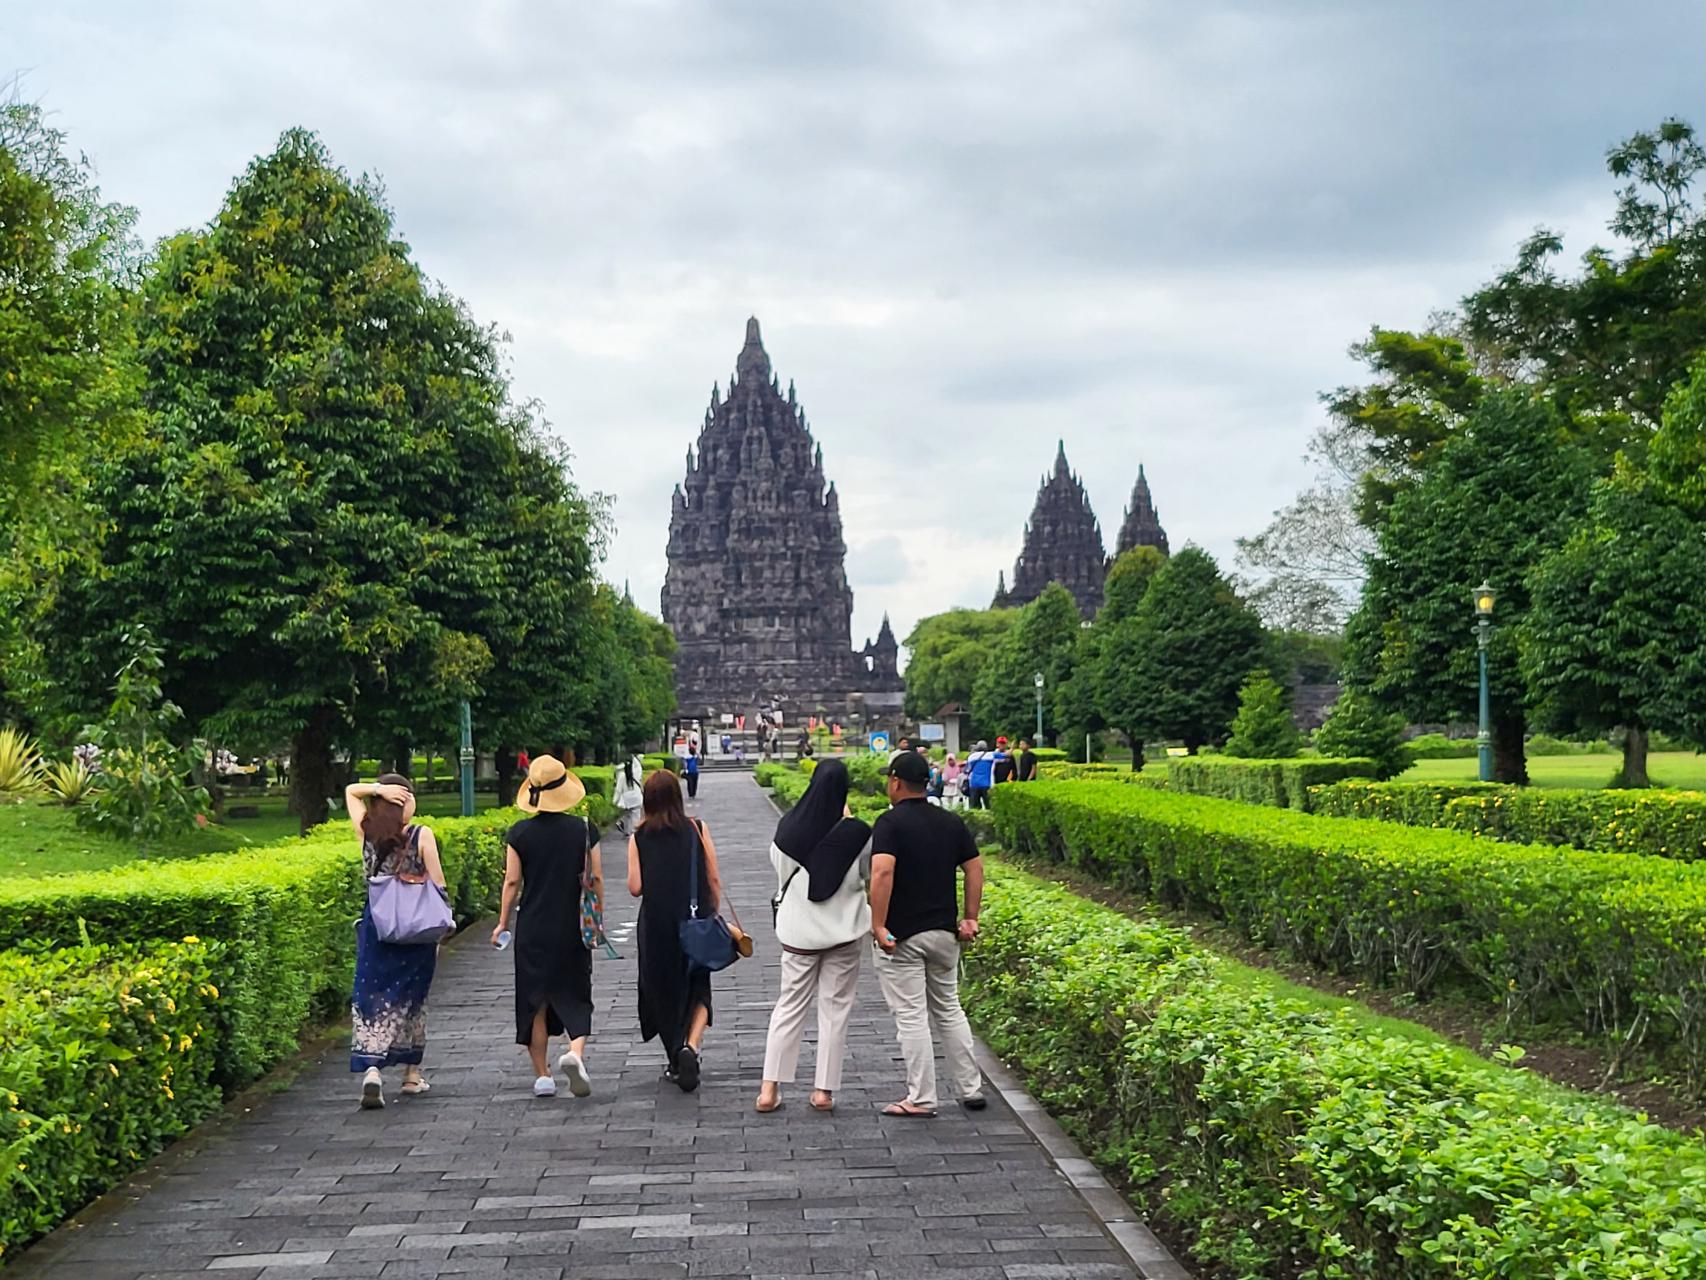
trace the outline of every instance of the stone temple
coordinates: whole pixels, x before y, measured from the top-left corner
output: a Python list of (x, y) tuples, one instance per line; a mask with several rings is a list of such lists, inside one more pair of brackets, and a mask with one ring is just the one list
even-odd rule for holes
[(841, 720), (857, 709), (869, 714), (898, 710), (904, 685), (898, 671), (898, 644), (886, 617), (876, 640), (855, 651), (851, 643), (852, 593), (845, 574), (842, 524), (835, 484), (825, 482), (822, 448), (816, 445), (791, 381), (784, 393), (774, 373), (755, 317), (747, 322), (746, 338), (725, 398), (715, 384), (695, 448), (688, 451), (686, 477), (674, 490), (661, 614), (677, 639), (676, 685), (680, 716), (705, 719), (779, 708), (790, 726), (816, 714)]
[[(999, 578), (992, 607), (1020, 607), (1036, 599), (1051, 582), (1059, 582), (1069, 590), (1084, 618), (1092, 617), (1102, 603), (1104, 578), (1109, 564), (1099, 524), (1080, 478), (1071, 471), (1061, 440), (1052, 472), (1043, 479), (1028, 523), (1010, 588), (1003, 573)], [(1167, 536), (1160, 523), (1141, 464), (1131, 500), (1120, 531), (1116, 555), (1145, 544), (1168, 554)]]

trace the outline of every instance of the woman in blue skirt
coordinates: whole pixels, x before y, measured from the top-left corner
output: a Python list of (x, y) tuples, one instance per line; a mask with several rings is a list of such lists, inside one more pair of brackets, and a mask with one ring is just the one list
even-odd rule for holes
[[(384, 1107), (382, 1068), (403, 1065), (402, 1095), (425, 1094), (429, 1087), (420, 1070), (425, 1044), (427, 998), (436, 965), (438, 943), (398, 944), (380, 942), (366, 904), (356, 927), (356, 961), (352, 1003), (351, 1071), (363, 1073), (361, 1105), (366, 1110)], [(384, 774), (374, 783), (355, 783), (345, 789), (346, 809), (360, 839), (365, 882), (383, 875), (423, 876), (443, 888), (445, 880), (433, 831), (412, 823), (417, 803), (408, 779), (396, 774)]]

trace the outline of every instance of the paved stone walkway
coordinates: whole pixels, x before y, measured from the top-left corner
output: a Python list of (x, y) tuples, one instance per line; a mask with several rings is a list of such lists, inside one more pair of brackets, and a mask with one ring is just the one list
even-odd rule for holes
[[(625, 958), (594, 967), (598, 1015), (589, 1054), (594, 1096), (534, 1100), (524, 1053), (513, 1045), (511, 960), (487, 947), (482, 928), (456, 941), (442, 957), (431, 1003), (427, 1098), (393, 1098), (383, 1112), (359, 1112), (343, 1046), (319, 1053), (284, 1091), (244, 1099), (249, 1111), (212, 1126), (6, 1269), (30, 1280), (124, 1280), (208, 1272), (230, 1280), (341, 1277), (417, 1280), (453, 1275), (500, 1275), (511, 1280), (666, 1280), (670, 1277), (838, 1277), (868, 1280), (1098, 1280), (1139, 1274), (1002, 1096), (975, 1117), (948, 1102), (935, 1122), (880, 1118), (877, 1108), (904, 1093), (895, 1034), (868, 965), (851, 1033), (847, 1075), (833, 1116), (809, 1109), (811, 1047), (785, 1110), (766, 1117), (752, 1112), (776, 977), (777, 949), (770, 931), (768, 847), (775, 811), (747, 775), (706, 776), (695, 808), (716, 837), (735, 904), (758, 943), (758, 955), (715, 977), (716, 1024), (706, 1039), (704, 1084), (692, 1096), (661, 1080), (662, 1051), (639, 1041), (634, 1010), (633, 905), (624, 892), (620, 845), (606, 845), (613, 935)], [(1174, 1264), (1160, 1262), (1145, 1275), (1185, 1276)]]

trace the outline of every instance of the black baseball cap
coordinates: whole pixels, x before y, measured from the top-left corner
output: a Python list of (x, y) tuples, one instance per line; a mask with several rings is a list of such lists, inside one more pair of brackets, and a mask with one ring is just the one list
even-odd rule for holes
[(930, 772), (928, 763), (918, 753), (909, 750), (900, 752), (891, 762), (887, 771), (889, 775), (913, 786), (929, 784)]

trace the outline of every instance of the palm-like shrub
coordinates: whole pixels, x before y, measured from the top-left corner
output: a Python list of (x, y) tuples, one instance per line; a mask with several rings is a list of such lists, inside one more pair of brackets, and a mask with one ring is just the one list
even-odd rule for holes
[(41, 785), (41, 759), (35, 742), (16, 728), (7, 727), (0, 730), (0, 795), (13, 796), (32, 794), (38, 791)]
[(47, 762), (41, 769), (42, 782), (49, 794), (59, 803), (69, 807), (77, 806), (90, 797), (95, 785), (95, 774), (79, 760), (75, 759), (63, 762)]

